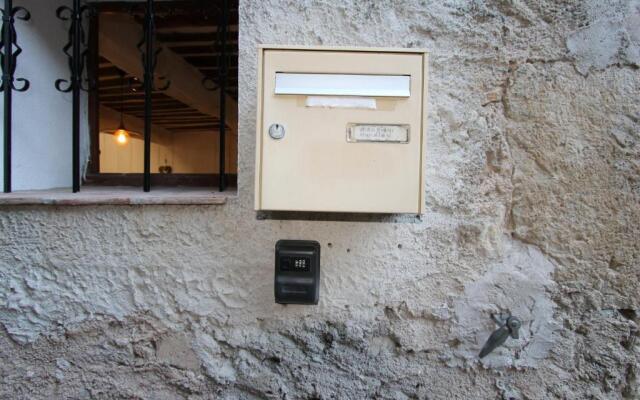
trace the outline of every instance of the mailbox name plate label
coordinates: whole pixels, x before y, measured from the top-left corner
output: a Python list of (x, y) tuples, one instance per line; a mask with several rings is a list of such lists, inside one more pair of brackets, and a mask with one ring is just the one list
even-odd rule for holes
[(394, 143), (409, 143), (409, 125), (399, 124), (354, 124), (356, 123), (347, 125), (347, 142), (371, 142)]

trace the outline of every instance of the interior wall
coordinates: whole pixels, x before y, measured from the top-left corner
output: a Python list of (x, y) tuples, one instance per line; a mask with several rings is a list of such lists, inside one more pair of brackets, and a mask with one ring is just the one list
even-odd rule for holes
[[(151, 145), (151, 173), (157, 173), (160, 165), (168, 165), (172, 167), (172, 173), (178, 173), (199, 174), (204, 173), (215, 174), (219, 171), (218, 135), (210, 132), (182, 132), (178, 134), (173, 134), (169, 132), (156, 132), (152, 134), (153, 139)], [(105, 173), (143, 173), (144, 154), (143, 150), (144, 142), (140, 137), (132, 136), (127, 145), (120, 145), (116, 143), (115, 138), (111, 133), (101, 132), (100, 137), (100, 172)], [(236, 173), (236, 157), (232, 156), (236, 150), (235, 141), (229, 139), (226, 143), (226, 172), (232, 174)]]
[[(178, 134), (174, 134), (171, 144), (168, 149), (168, 154), (175, 173), (218, 173), (219, 169), (219, 134), (207, 132), (182, 132)], [(229, 132), (225, 142), (225, 171), (229, 174), (238, 174), (238, 169), (237, 161), (238, 155), (237, 136)]]
[[(144, 139), (137, 137), (130, 137), (129, 142), (125, 145), (120, 145), (115, 142), (113, 134), (109, 133), (101, 132), (99, 137), (100, 153), (100, 173), (143, 173), (144, 169)], [(151, 169), (152, 173), (157, 172), (160, 165), (162, 165), (167, 154), (167, 146), (155, 141), (151, 143)]]

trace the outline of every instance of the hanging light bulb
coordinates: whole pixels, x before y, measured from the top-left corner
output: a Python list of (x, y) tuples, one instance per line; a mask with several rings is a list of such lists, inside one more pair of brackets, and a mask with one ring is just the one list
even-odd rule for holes
[(124, 123), (123, 115), (124, 101), (124, 72), (121, 71), (120, 75), (121, 79), (121, 96), (120, 119), (120, 124), (117, 130), (114, 131), (115, 140), (118, 145), (124, 146), (129, 143), (130, 133), (126, 129)]
[(120, 125), (120, 126), (114, 133), (115, 139), (117, 144), (120, 145), (126, 145), (129, 141), (130, 135), (128, 131), (124, 128), (124, 125)]

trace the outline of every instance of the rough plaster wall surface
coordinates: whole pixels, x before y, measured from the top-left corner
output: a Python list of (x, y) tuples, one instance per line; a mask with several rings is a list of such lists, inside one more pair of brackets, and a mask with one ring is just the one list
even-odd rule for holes
[[(640, 398), (640, 345), (638, 338), (640, 246), (640, 72), (638, 62), (640, 7), (639, 1), (397, 1), (240, 1), (240, 69), (239, 196), (222, 207), (17, 207), (0, 209), (0, 355), (0, 398), (245, 399), (635, 399)], [(431, 50), (426, 213), (420, 218), (386, 222), (258, 220), (252, 210), (257, 43), (421, 47)], [(316, 239), (323, 244), (321, 298), (319, 306), (280, 306), (273, 303), (273, 245), (280, 238)], [(480, 361), (476, 354), (495, 326), (489, 314), (507, 310), (523, 319), (522, 335)]]

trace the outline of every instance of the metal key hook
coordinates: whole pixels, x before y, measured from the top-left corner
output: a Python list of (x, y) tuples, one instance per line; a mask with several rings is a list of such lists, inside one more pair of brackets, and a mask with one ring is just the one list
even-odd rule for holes
[(492, 314), (492, 318), (500, 327), (492, 333), (480, 352), (479, 357), (482, 358), (490, 353), (498, 347), (504, 344), (508, 338), (519, 339), (519, 330), (522, 324), (520, 319), (509, 314)]

